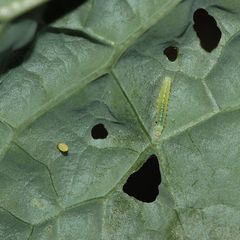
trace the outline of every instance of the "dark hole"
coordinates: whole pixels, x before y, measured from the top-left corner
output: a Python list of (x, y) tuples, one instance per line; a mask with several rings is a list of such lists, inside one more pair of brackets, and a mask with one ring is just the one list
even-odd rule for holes
[(159, 193), (158, 186), (160, 185), (161, 181), (161, 176), (159, 168), (158, 160), (156, 156), (157, 155), (151, 155), (148, 159), (137, 172), (135, 172), (129, 177), (127, 181), (124, 185), (123, 187), (123, 191), (129, 195), (141, 201), (146, 202), (154, 202)]
[(200, 40), (200, 43), (203, 49), (209, 52), (210, 52), (217, 47), (221, 38), (221, 34), (222, 34), (219, 28), (218, 28), (216, 20), (210, 15), (209, 15), (207, 11), (203, 9), (197, 9), (193, 15), (194, 23), (193, 27), (196, 32), (196, 33)]
[(170, 47), (165, 48), (164, 53), (167, 57), (169, 61), (170, 61), (174, 62), (177, 58), (178, 54), (178, 48), (173, 46), (168, 46)]
[(100, 123), (100, 124), (95, 125), (92, 129), (91, 132), (92, 137), (95, 139), (104, 139), (108, 136), (108, 132), (104, 125)]

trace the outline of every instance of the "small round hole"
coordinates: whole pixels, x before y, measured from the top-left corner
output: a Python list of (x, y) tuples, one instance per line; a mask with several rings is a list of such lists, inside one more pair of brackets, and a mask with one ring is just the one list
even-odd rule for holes
[(170, 46), (164, 49), (164, 53), (167, 57), (169, 61), (173, 62), (177, 59), (178, 53), (178, 48), (173, 46)]
[(91, 133), (92, 137), (95, 139), (104, 139), (108, 136), (108, 132), (104, 125), (100, 123), (96, 125), (92, 128)]

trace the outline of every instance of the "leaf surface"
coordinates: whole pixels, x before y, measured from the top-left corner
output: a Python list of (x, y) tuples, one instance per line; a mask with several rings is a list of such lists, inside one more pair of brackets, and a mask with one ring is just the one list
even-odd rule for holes
[[(0, 157), (0, 238), (6, 240), (70, 240), (129, 239), (150, 240), (223, 239), (239, 239), (240, 199), (239, 157), (240, 131), (239, 123), (240, 111), (239, 58), (239, 20), (240, 5), (238, 1), (176, 1), (98, 0), (87, 2), (58, 20), (40, 34), (30, 55), (22, 64), (0, 76)], [(128, 177), (142, 165), (152, 153), (158, 156), (162, 180), (157, 199), (151, 203), (141, 202), (123, 192), (122, 188)], [(193, 13), (203, 7), (215, 19), (222, 34), (218, 45), (211, 53), (204, 50), (193, 27)], [(168, 104), (168, 112), (162, 135), (156, 134), (156, 117), (160, 108), (158, 99), (162, 84), (166, 77), (172, 80)], [(101, 123), (107, 131), (106, 138), (94, 139), (91, 132), (93, 127)], [(164, 50), (170, 46), (178, 48), (177, 60), (172, 62), (164, 54)], [(61, 142), (66, 143), (70, 149), (66, 157), (56, 147)]]

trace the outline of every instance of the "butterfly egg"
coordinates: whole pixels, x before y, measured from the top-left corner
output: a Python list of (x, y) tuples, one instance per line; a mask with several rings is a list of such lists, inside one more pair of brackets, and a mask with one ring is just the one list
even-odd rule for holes
[(60, 152), (64, 154), (67, 154), (69, 150), (69, 148), (67, 144), (63, 143), (58, 143), (57, 147)]

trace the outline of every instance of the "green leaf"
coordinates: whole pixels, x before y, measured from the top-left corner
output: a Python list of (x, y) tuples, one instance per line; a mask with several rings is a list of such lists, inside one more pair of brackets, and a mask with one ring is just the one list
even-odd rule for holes
[(4, 72), (7, 65), (8, 65), (8, 61), (16, 61), (16, 58), (20, 57), (14, 52), (26, 46), (32, 41), (35, 35), (37, 28), (38, 24), (34, 18), (29, 15), (22, 16), (20, 15), (25, 14), (29, 11), (32, 10), (42, 4), (50, 0), (0, 0), (0, 72)]
[(7, 22), (28, 11), (50, 0), (0, 0), (0, 23)]
[(28, 19), (24, 20), (20, 20), (12, 23), (8, 25), (9, 26), (2, 30), (4, 30), (2, 36), (0, 36), (0, 44), (1, 42), (0, 49), (0, 53), (5, 53), (3, 54), (7, 55), (6, 52), (10, 52), (18, 49), (28, 44), (32, 39), (36, 31), (37, 25), (37, 23), (33, 20)]
[[(0, 240), (97, 240), (101, 239), (178, 240), (194, 239), (211, 240), (240, 239), (239, 223), (240, 219), (240, 180), (239, 176), (240, 114), (239, 51), (240, 1), (120, 0), (88, 1), (52, 24), (39, 34), (31, 54), (19, 65), (0, 76)], [(150, 203), (142, 202), (126, 194), (122, 189), (129, 176), (139, 169), (152, 153), (158, 157), (162, 180), (156, 200)], [(204, 50), (193, 27), (193, 13), (203, 7), (216, 21), (222, 35), (218, 46), (210, 52)], [(101, 123), (107, 131), (107, 136), (97, 139), (92, 136), (92, 128)], [(172, 62), (165, 56), (164, 51), (169, 45), (178, 48), (178, 58)], [(68, 154), (63, 154), (57, 147), (58, 143), (65, 143), (69, 146)], [(11, 39), (17, 48), (20, 44), (11, 33), (6, 39)]]

